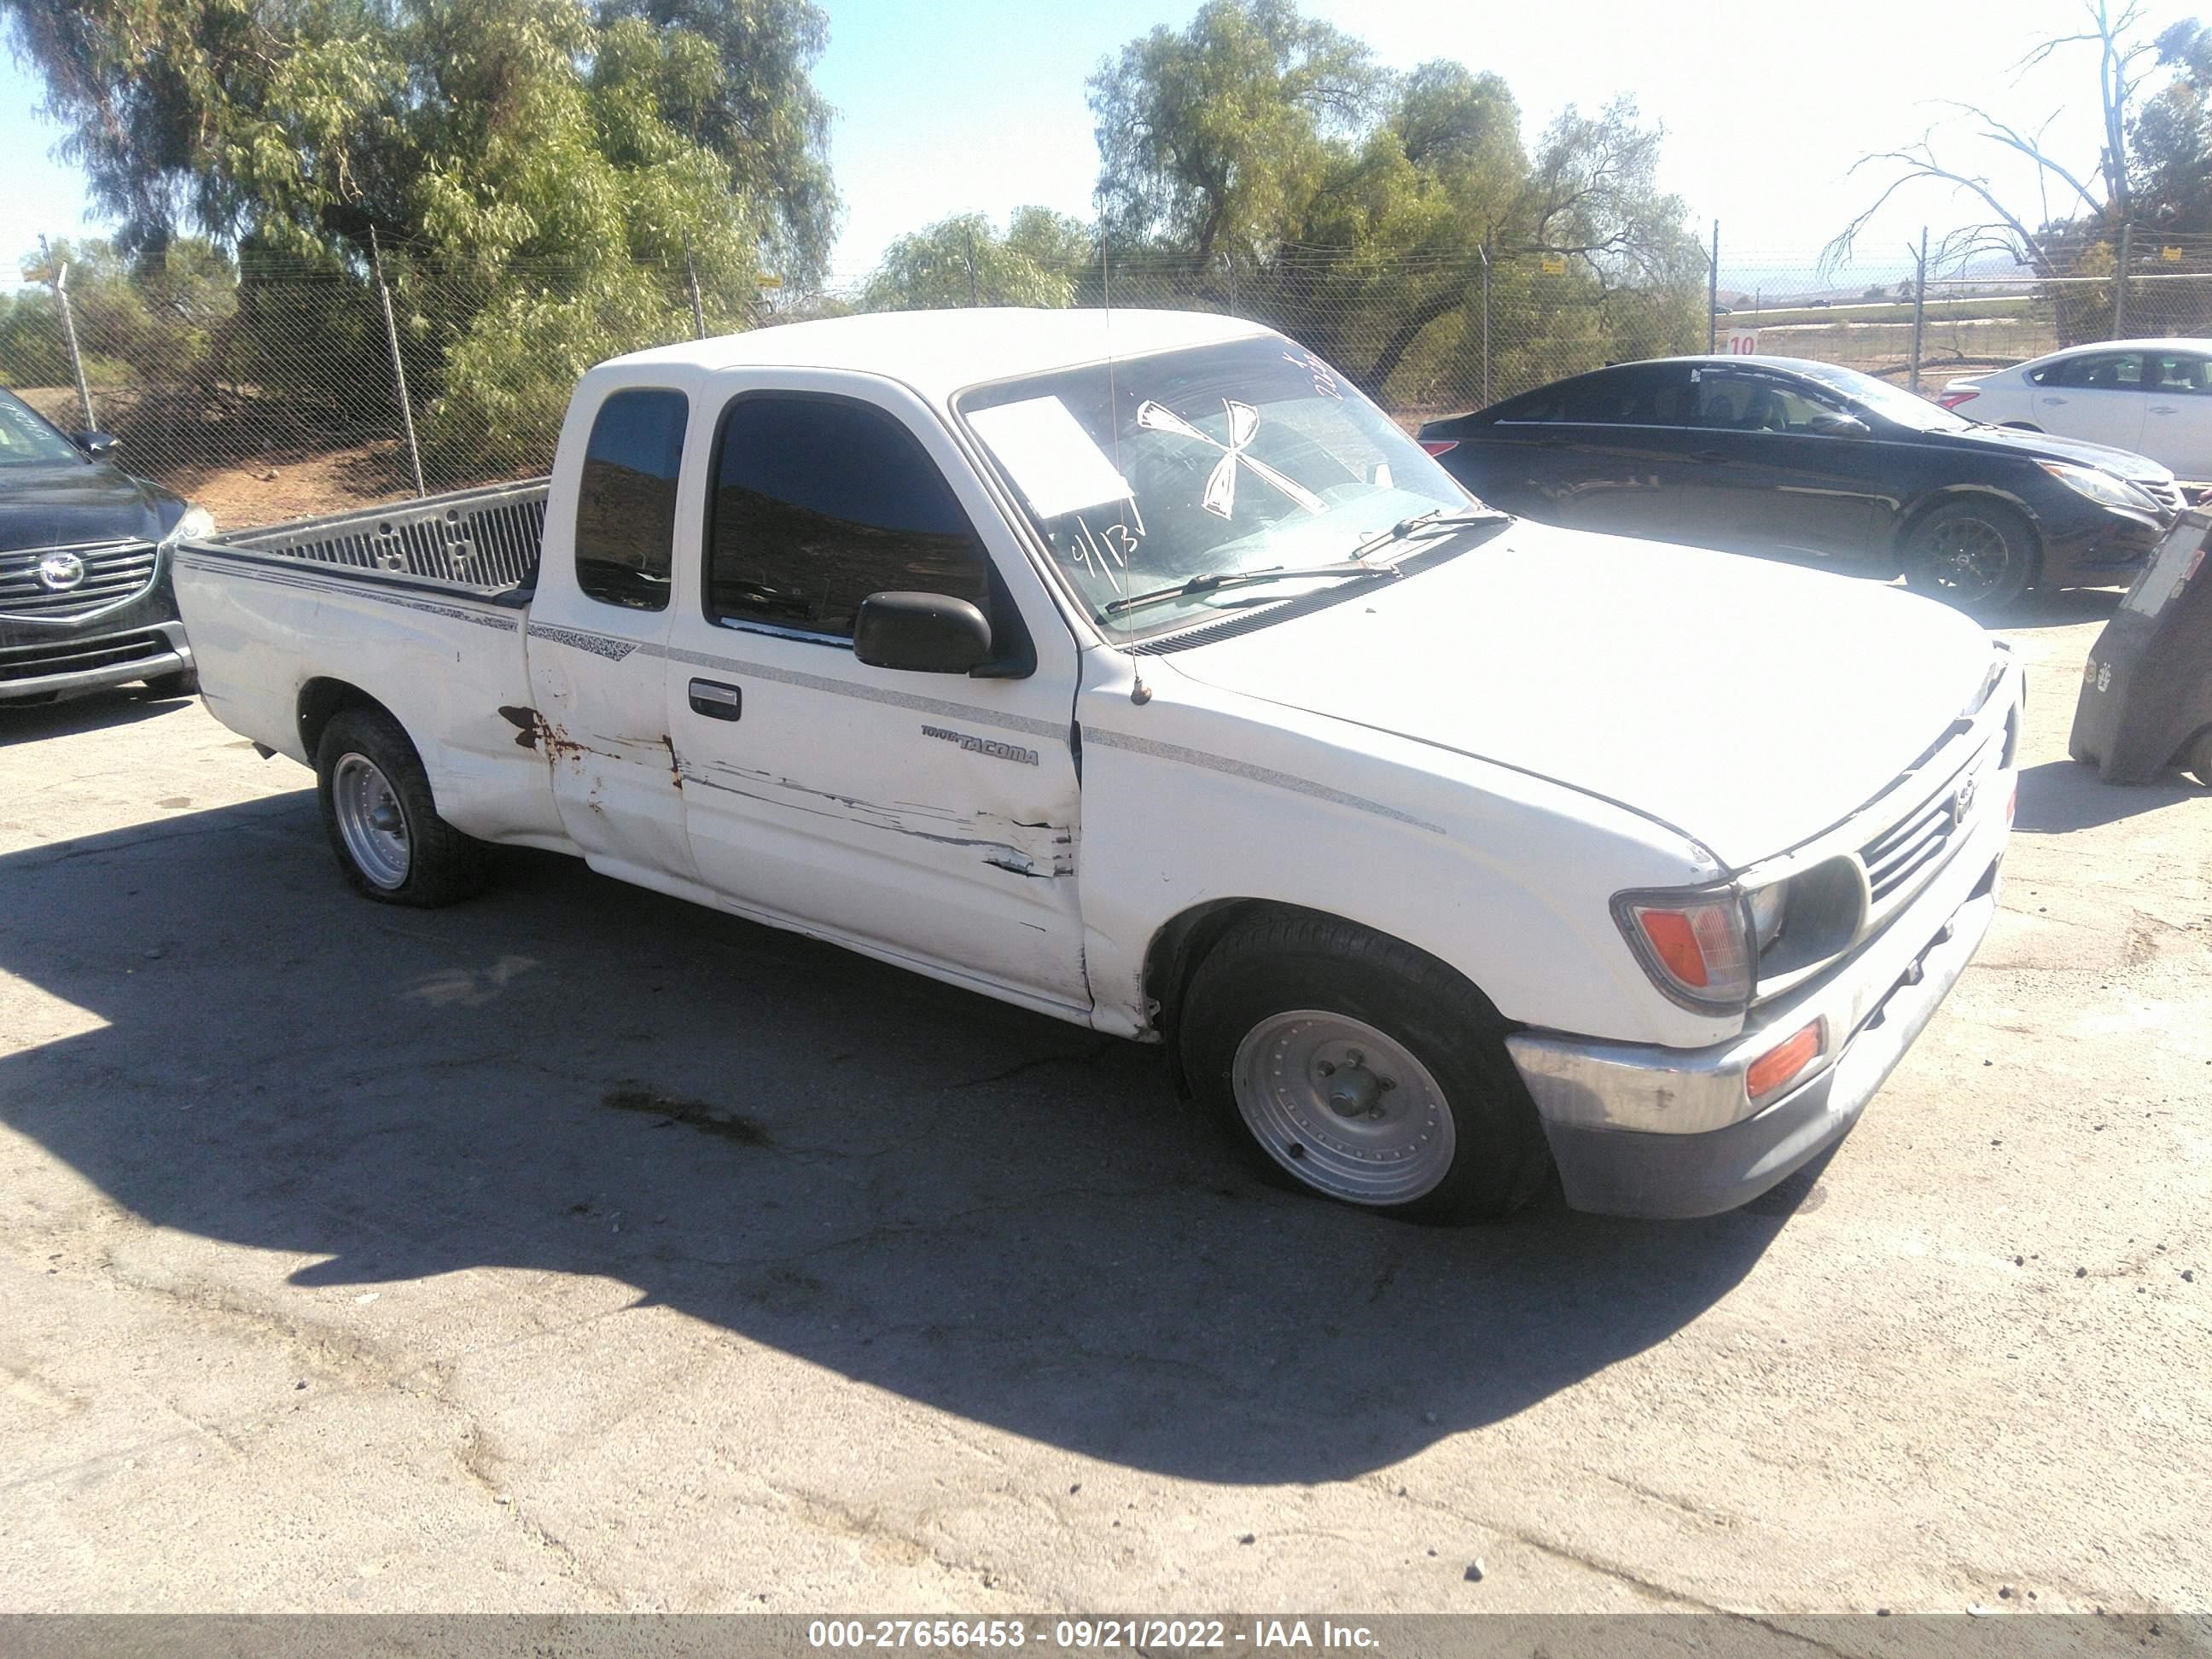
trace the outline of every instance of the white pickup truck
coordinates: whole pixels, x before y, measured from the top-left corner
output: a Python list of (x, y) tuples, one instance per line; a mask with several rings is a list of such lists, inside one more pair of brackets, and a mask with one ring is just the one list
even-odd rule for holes
[(1938, 605), (1857, 580), (1726, 555), (1539, 526), (1488, 511), (1321, 359), (1255, 324), (1182, 313), (967, 311), (810, 322), (635, 354), (594, 368), (574, 394), (550, 480), (187, 544), (175, 577), (210, 708), (235, 731), (316, 769), (325, 822), (346, 876), (369, 899), (440, 905), (481, 885), (489, 842), (559, 849), (623, 879), (809, 934), (1098, 1030), (1167, 1044), (1177, 1078), (1277, 1180), (1391, 1213), (1453, 1220), (1509, 1212), (1558, 1170), (1572, 1206), (1645, 1217), (1710, 1214), (1757, 1195), (1842, 1137), (1961, 972), (1992, 916), (2014, 789), (2023, 677), (1980, 627)]

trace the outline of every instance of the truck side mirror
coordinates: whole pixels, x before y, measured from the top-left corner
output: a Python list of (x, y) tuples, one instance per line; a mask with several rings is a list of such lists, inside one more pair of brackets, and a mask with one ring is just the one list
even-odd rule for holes
[(867, 596), (860, 607), (854, 628), (854, 649), (856, 660), (872, 666), (909, 672), (965, 674), (990, 661), (993, 654), (992, 627), (981, 611), (969, 601), (942, 594), (915, 592), (884, 592)]
[(89, 458), (100, 458), (119, 447), (120, 440), (112, 434), (95, 430), (87, 430), (72, 434), (71, 441)]

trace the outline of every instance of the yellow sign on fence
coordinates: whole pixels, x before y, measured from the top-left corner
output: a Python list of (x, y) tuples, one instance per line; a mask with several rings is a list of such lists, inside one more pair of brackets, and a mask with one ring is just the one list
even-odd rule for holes
[(1564, 276), (1567, 270), (1567, 260), (1565, 255), (1547, 254), (1541, 258), (1540, 267), (1542, 274), (1548, 276)]

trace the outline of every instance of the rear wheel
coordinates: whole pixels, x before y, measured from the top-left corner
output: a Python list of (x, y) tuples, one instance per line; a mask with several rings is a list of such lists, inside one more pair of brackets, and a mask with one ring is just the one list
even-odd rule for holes
[(2020, 513), (1997, 501), (1971, 499), (1945, 502), (1910, 525), (1900, 552), (1908, 585), (1978, 617), (1990, 614), (2016, 600), (2029, 586), (2034, 576), (2037, 542), (2033, 528)]
[(426, 771), (403, 728), (381, 709), (358, 707), (343, 710), (330, 721), (317, 748), (318, 793), (325, 830), (345, 878), (356, 890), (381, 902), (430, 908), (455, 902), (480, 892), (489, 878), (487, 845), (453, 828), (437, 814)]
[(1550, 1164), (1540, 1121), (1503, 1044), (1505, 1024), (1465, 980), (1413, 948), (1330, 918), (1292, 915), (1262, 917), (1231, 931), (1199, 965), (1184, 1004), (1178, 1033), (1185, 1073), (1201, 1102), (1240, 1145), (1257, 1171), (1278, 1183), (1411, 1219), (1452, 1222), (1500, 1218), (1522, 1206), (1540, 1188)]

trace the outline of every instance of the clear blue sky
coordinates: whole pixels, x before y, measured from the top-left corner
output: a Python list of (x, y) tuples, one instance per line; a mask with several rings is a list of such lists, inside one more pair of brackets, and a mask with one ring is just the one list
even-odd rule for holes
[[(1856, 0), (1847, 8), (1798, 0), (1717, 15), (1698, 0), (1565, 0), (1515, 8), (1423, 0), (1308, 0), (1308, 10), (1362, 36), (1394, 67), (1443, 56), (1505, 76), (1533, 131), (1570, 101), (1590, 107), (1626, 91), (1668, 130), (1662, 176), (1700, 220), (1723, 222), (1723, 266), (1809, 259), (1869, 194), (1867, 182), (1841, 177), (1863, 151), (1906, 143), (1943, 113), (1932, 102), (1945, 97), (1990, 102), (2030, 127), (2063, 107), (2052, 137), (2084, 173), (2096, 155), (2093, 59), (2015, 82), (2009, 70), (2038, 36), (2076, 27), (2081, 0)], [(949, 213), (980, 209), (998, 216), (1030, 202), (1087, 216), (1097, 158), (1083, 82), (1101, 58), (1156, 24), (1187, 22), (1196, 0), (829, 0), (832, 36), (816, 81), (839, 112), (831, 154), (848, 211), (835, 262), (841, 270), (863, 270), (893, 236)], [(57, 133), (31, 115), (37, 83), (9, 61), (0, 66), (0, 153), (9, 156), (9, 186), (0, 197), (0, 260), (11, 264), (46, 234), (86, 234), (81, 180), (48, 155)], [(1923, 221), (1941, 230), (1967, 214), (1930, 190), (1890, 211), (1867, 245), (1880, 264), (1893, 264)], [(2024, 167), (1996, 173), (2012, 195), (2033, 197)], [(2153, 6), (2154, 28), (2185, 8)]]

